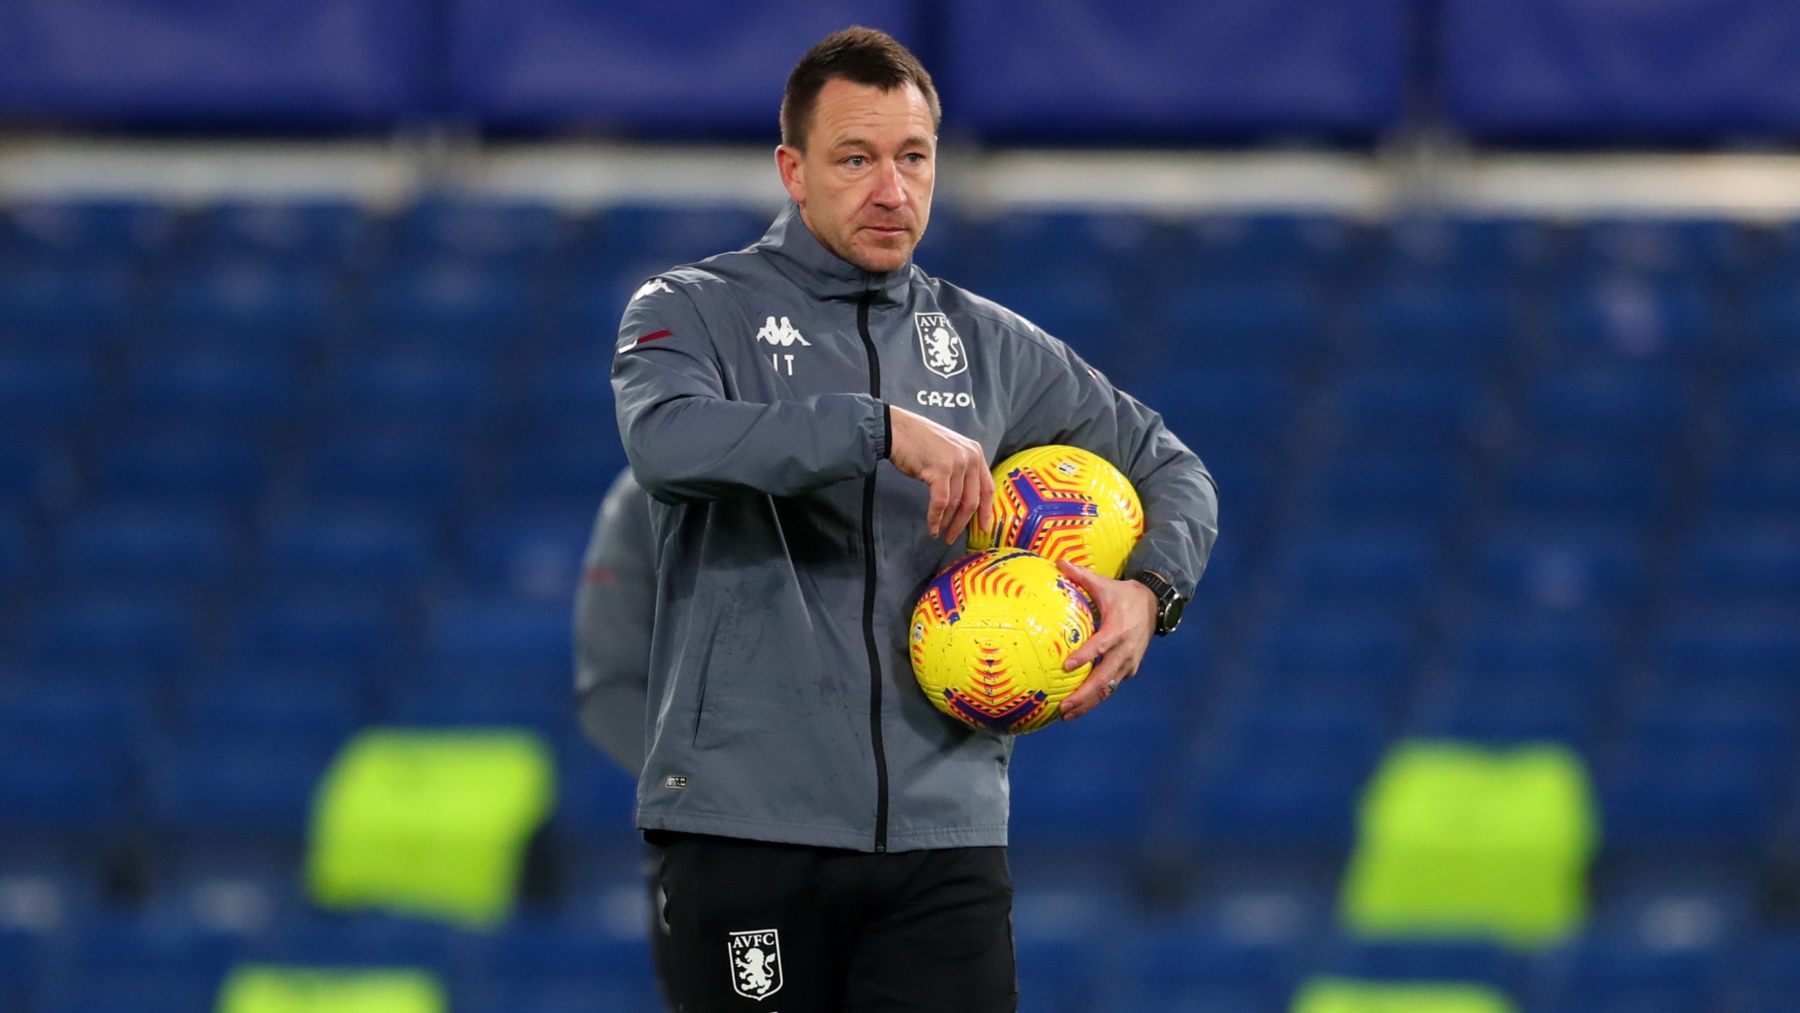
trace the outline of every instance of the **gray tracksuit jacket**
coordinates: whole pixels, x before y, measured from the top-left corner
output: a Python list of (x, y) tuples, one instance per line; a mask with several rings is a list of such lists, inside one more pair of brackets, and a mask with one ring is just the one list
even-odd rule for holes
[(927, 537), (928, 486), (901, 474), (886, 460), (890, 435), (886, 404), (902, 406), (981, 442), (991, 463), (1026, 447), (1058, 443), (1082, 446), (1117, 464), (1138, 487), (1148, 526), (1126, 569), (1153, 568), (1191, 595), (1216, 535), (1217, 491), (1202, 464), (1145, 406), (1117, 390), (1065, 346), (1016, 314), (908, 266), (882, 275), (864, 271), (825, 250), (789, 205), (758, 244), (661, 274), (641, 287), (624, 312), (613, 373), (619, 423), (633, 473), (651, 496), (658, 566), (644, 765), (637, 798), (639, 827), (870, 851), (1003, 845), (1007, 838), (1009, 737), (970, 729), (935, 710), (913, 679), (906, 640), (913, 605), (926, 583), (967, 549)]
[(597, 514), (584, 556), (583, 574), (574, 609), (577, 715), (587, 738), (633, 776), (642, 772), (645, 756), (645, 722), (650, 644), (654, 620), (655, 568), (650, 517), (650, 500), (627, 469), (615, 478)]

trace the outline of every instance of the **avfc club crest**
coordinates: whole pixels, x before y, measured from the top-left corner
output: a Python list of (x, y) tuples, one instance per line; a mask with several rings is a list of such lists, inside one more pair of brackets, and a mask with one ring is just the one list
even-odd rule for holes
[(783, 983), (777, 929), (731, 932), (729, 942), (733, 988), (736, 993), (748, 999), (762, 1000), (780, 990)]
[(926, 368), (940, 377), (949, 378), (964, 372), (968, 369), (967, 354), (961, 338), (952, 327), (946, 314), (938, 312), (925, 313), (914, 313), (921, 353)]

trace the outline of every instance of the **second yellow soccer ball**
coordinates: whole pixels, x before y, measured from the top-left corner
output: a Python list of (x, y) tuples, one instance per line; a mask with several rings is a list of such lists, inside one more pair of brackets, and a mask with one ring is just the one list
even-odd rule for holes
[(1019, 547), (1053, 560), (1064, 559), (1116, 580), (1145, 528), (1142, 505), (1133, 485), (1120, 470), (1096, 454), (1070, 445), (1047, 445), (1015, 453), (995, 467), (994, 531), (985, 532), (972, 525), (968, 544), (971, 550), (999, 547)]

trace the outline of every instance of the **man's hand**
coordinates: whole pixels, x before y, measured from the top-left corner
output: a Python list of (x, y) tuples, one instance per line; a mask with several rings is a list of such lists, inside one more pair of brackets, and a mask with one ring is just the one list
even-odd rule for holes
[(931, 538), (944, 534), (947, 543), (954, 543), (977, 511), (983, 531), (992, 528), (994, 484), (983, 448), (978, 442), (898, 406), (889, 406), (891, 429), (890, 460), (901, 473), (924, 482), (931, 488), (927, 522)]
[(1088, 677), (1060, 705), (1061, 719), (1067, 722), (1083, 715), (1104, 701), (1123, 681), (1135, 675), (1155, 630), (1158, 602), (1155, 593), (1137, 580), (1111, 580), (1067, 561), (1056, 562), (1062, 573), (1090, 595), (1102, 620), (1097, 631), (1066, 658), (1064, 668), (1066, 672), (1098, 659)]

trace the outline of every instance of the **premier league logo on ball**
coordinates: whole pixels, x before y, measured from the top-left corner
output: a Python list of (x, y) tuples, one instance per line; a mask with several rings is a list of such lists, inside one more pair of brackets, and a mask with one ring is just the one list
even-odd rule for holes
[(761, 1000), (780, 990), (782, 982), (778, 931), (774, 929), (730, 933), (729, 947), (734, 991), (741, 996), (754, 1000)]

